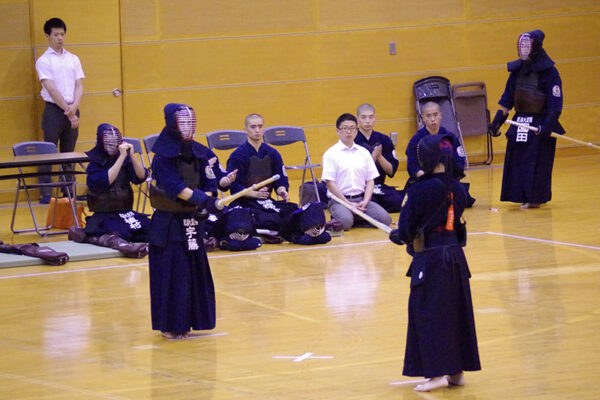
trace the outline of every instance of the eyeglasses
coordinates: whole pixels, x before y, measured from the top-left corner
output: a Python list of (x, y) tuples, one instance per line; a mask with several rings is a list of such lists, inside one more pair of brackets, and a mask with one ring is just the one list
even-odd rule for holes
[(342, 126), (338, 128), (338, 129), (345, 132), (353, 132), (357, 131), (357, 126)]

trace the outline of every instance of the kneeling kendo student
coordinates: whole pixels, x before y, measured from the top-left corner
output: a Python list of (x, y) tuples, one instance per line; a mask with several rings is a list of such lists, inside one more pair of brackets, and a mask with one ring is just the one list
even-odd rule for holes
[(98, 126), (96, 144), (94, 148), (86, 153), (90, 160), (87, 170), (87, 180), (88, 192), (87, 196), (88, 208), (93, 214), (86, 218), (86, 228), (71, 227), (68, 235), (69, 239), (78, 242), (85, 242), (118, 250), (128, 257), (139, 258), (146, 256), (148, 249), (148, 232), (150, 221), (147, 215), (133, 211), (133, 191), (130, 183), (139, 184), (144, 182), (148, 175), (148, 171), (134, 152), (131, 144), (123, 141), (122, 135), (119, 129), (107, 123)]

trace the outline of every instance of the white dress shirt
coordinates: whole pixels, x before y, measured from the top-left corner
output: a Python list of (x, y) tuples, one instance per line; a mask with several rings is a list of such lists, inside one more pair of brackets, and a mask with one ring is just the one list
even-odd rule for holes
[(322, 160), (322, 181), (334, 181), (344, 196), (353, 196), (362, 194), (365, 190), (366, 182), (379, 176), (378, 171), (370, 153), (367, 149), (354, 143), (350, 149), (340, 141), (339, 141), (324, 153)]
[[(75, 55), (63, 49), (61, 54), (49, 47), (42, 56), (38, 58), (35, 65), (40, 81), (47, 79), (52, 80), (54, 84), (63, 97), (67, 104), (73, 103), (74, 99), (75, 84), (76, 80), (85, 78), (79, 58)], [(41, 97), (48, 102), (54, 103), (53, 98), (42, 84)]]

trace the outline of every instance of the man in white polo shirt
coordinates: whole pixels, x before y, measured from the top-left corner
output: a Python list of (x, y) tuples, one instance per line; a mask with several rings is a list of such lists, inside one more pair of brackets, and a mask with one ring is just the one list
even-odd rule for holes
[[(44, 25), (44, 31), (49, 42), (49, 47), (36, 62), (36, 69), (42, 85), (41, 96), (46, 103), (42, 119), (42, 128), (44, 132), (44, 141), (55, 143), (61, 152), (73, 152), (78, 137), (79, 115), (79, 107), (83, 94), (83, 88), (82, 79), (85, 78), (79, 57), (63, 49), (66, 32), (66, 25), (60, 18), (50, 18)], [(42, 198), (40, 202), (45, 203), (49, 202), (50, 189), (46, 187), (46, 190), (42, 189)], [(64, 165), (65, 170), (73, 169), (71, 165)]]
[[(323, 168), (322, 173), (322, 180), (326, 182), (328, 191), (374, 219), (388, 226), (392, 221), (391, 216), (379, 205), (371, 201), (374, 187), (374, 179), (380, 175), (369, 151), (353, 142), (358, 132), (356, 116), (348, 113), (342, 115), (337, 119), (336, 126), (339, 141), (324, 153), (322, 161)], [(362, 220), (343, 205), (330, 199), (328, 206), (332, 219), (342, 222), (343, 230), (349, 230), (356, 221)]]

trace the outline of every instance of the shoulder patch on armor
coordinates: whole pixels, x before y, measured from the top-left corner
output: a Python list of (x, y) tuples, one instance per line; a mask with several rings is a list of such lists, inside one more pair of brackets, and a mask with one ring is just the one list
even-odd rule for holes
[(466, 154), (463, 146), (458, 146), (456, 150), (457, 150), (457, 154), (461, 157), (466, 157)]
[(561, 89), (559, 85), (554, 85), (552, 89), (552, 93), (554, 97), (560, 97), (561, 95)]
[(398, 160), (397, 155), (395, 150), (392, 151), (392, 157), (393, 155), (394, 159)]
[(408, 198), (408, 194), (407, 192), (404, 196), (404, 199), (403, 199), (401, 207), (403, 208), (407, 202)]
[(206, 166), (205, 169), (205, 174), (208, 179), (214, 179), (216, 178), (212, 168), (211, 166)]

